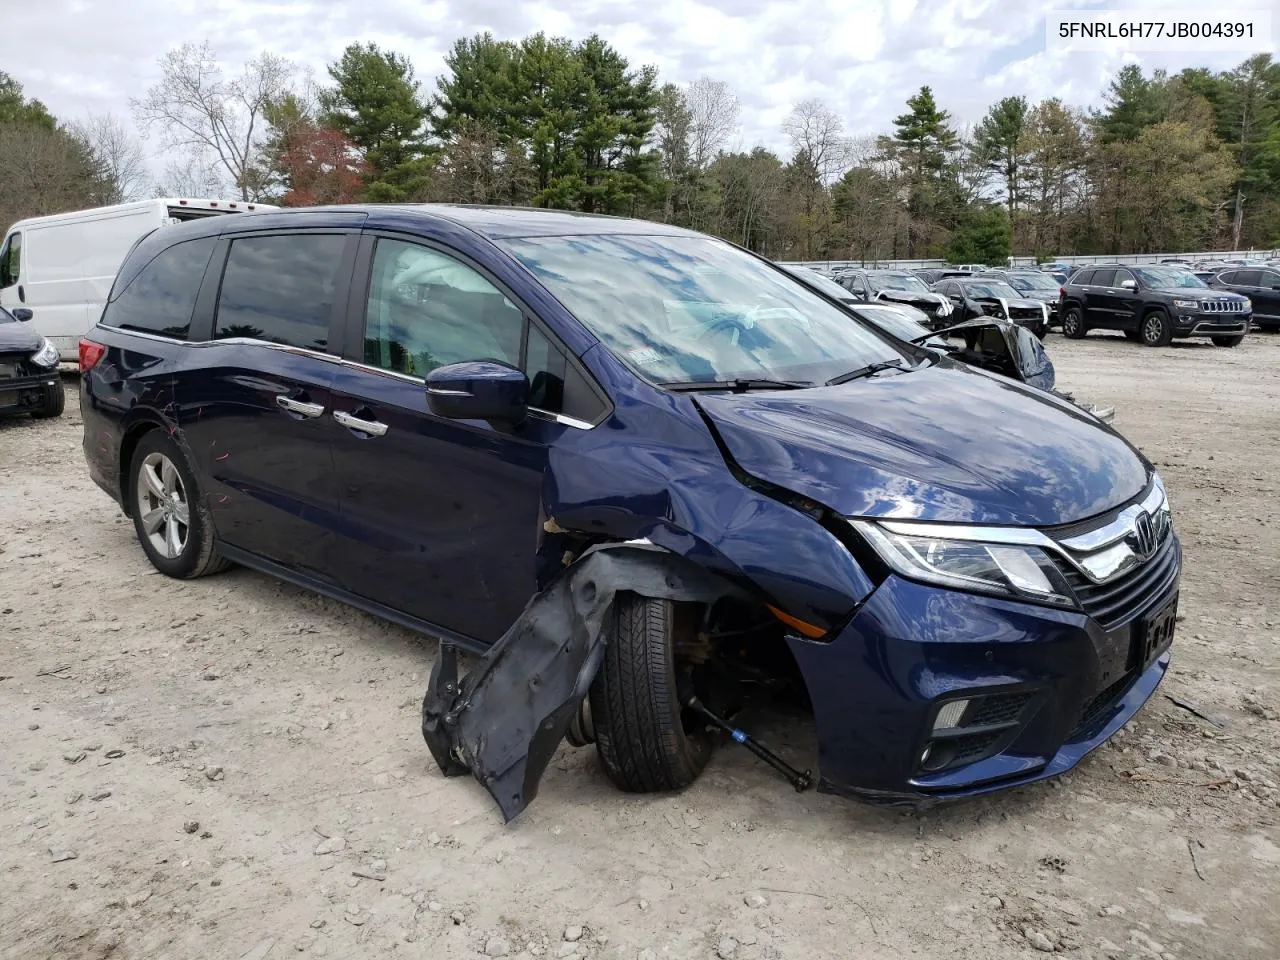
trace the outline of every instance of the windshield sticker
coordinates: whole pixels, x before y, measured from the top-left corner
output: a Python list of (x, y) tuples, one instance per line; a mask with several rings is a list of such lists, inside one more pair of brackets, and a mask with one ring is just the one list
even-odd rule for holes
[(628, 356), (632, 363), (639, 365), (649, 365), (661, 362), (662, 358), (660, 354), (655, 350), (651, 348), (641, 348), (629, 352)]

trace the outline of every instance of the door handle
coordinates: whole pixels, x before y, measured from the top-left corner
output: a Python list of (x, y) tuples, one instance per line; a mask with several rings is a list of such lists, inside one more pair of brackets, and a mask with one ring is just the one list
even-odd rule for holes
[(334, 420), (343, 426), (354, 431), (365, 433), (375, 437), (380, 437), (386, 434), (389, 426), (380, 422), (363, 419), (346, 412), (334, 411), (332, 415)]
[(320, 404), (307, 402), (293, 399), (286, 395), (276, 395), (277, 406), (288, 412), (295, 413), (308, 418), (315, 418), (321, 416), (324, 411), (324, 406)]

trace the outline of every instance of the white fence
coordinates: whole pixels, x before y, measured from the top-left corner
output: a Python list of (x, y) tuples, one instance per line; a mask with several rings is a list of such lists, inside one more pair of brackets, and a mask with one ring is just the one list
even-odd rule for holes
[[(1138, 264), (1152, 264), (1171, 259), (1182, 259), (1193, 263), (1203, 260), (1260, 260), (1280, 258), (1280, 249), (1251, 249), (1235, 251), (1211, 251), (1118, 255), (1076, 255), (1048, 258), (1052, 262), (1068, 264), (1115, 263)], [(862, 268), (910, 270), (920, 268), (943, 267), (948, 265), (944, 259), (883, 259), (866, 261), (845, 260), (779, 261), (791, 266), (807, 267), (829, 274), (845, 269)], [(1012, 257), (1007, 264), (1011, 266), (1035, 266), (1035, 257)]]

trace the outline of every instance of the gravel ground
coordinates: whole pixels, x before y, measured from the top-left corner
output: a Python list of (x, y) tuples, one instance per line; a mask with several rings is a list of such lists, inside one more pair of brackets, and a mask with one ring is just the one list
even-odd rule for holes
[[(244, 569), (185, 584), (152, 573), (126, 521), (85, 475), (74, 377), (64, 419), (0, 424), (0, 933), (0, 957), (267, 958), (326, 956), (665, 958), (1008, 958), (1061, 950), (1071, 957), (1266, 958), (1280, 957), (1280, 765), (1280, 677), (1273, 645), (1280, 614), (1280, 336), (1253, 336), (1235, 351), (1196, 344), (1152, 351), (1103, 333), (1075, 343), (1053, 334), (1048, 343), (1062, 386), (1117, 410), (1116, 424), (1162, 468), (1186, 552), (1182, 613), (1171, 676), (1129, 729), (1062, 779), (917, 815), (878, 810), (810, 792), (800, 796), (743, 750), (723, 748), (694, 787), (676, 796), (627, 797), (608, 785), (591, 751), (562, 747), (533, 806), (510, 827), (473, 780), (445, 780), (432, 765), (418, 731), (418, 710), (434, 645), (408, 632)], [(760, 730), (784, 752), (812, 760), (812, 733), (798, 717), (763, 717)], [(1220, 728), (1176, 706), (1162, 694), (1181, 696), (1223, 724)]]

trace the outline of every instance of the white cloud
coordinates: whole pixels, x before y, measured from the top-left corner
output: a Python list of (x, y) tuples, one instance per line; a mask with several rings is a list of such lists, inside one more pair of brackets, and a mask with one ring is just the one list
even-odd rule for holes
[[(842, 115), (850, 134), (886, 132), (908, 96), (924, 84), (931, 85), (939, 102), (962, 125), (975, 122), (995, 99), (1018, 93), (1035, 100), (1054, 95), (1080, 106), (1097, 105), (1107, 76), (1133, 55), (1122, 52), (1069, 55), (1044, 43), (1044, 11), (1050, 8), (1099, 7), (1098, 0), (884, 0), (851, 4), (846, 0), (657, 0), (638, 4), (630, 0), (428, 0), (39, 0), (29, 3), (7, 2), (0, 39), (0, 65), (59, 116), (70, 120), (91, 112), (130, 116), (129, 98), (140, 96), (157, 77), (156, 59), (176, 43), (209, 39), (229, 65), (267, 49), (296, 60), (326, 80), (324, 69), (349, 42), (370, 40), (408, 55), (427, 89), (444, 70), (443, 56), (455, 38), (487, 29), (502, 38), (517, 38), (537, 30), (578, 37), (597, 31), (633, 62), (657, 64), (662, 79), (684, 84), (703, 73), (731, 83), (743, 102), (741, 143), (785, 147), (779, 126), (794, 102), (814, 96), (825, 100)], [(1146, 68), (1231, 67), (1245, 54), (1142, 54), (1138, 59)], [(1120, 0), (1125, 9), (1205, 9), (1197, 0)]]

